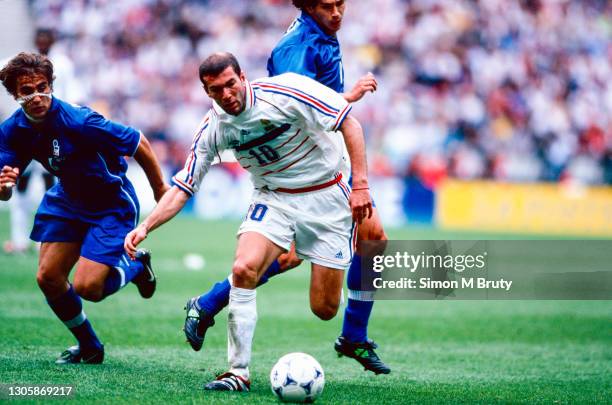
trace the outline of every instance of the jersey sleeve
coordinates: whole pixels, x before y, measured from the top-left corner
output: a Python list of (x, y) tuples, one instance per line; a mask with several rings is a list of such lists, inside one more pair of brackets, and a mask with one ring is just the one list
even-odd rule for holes
[(121, 156), (134, 156), (138, 148), (140, 141), (140, 132), (133, 128), (108, 120), (100, 114), (91, 110), (85, 118), (83, 129), (85, 134), (91, 142), (102, 147), (106, 151)]
[(198, 191), (203, 179), (208, 171), (214, 159), (224, 148), (217, 129), (217, 125), (212, 112), (209, 112), (200, 124), (196, 132), (184, 166), (172, 179), (172, 183), (190, 196), (192, 196)]
[(309, 46), (294, 45), (292, 46), (285, 46), (274, 50), (269, 58), (267, 67), (269, 76), (276, 76), (285, 73), (294, 73), (316, 79), (317, 73), (317, 61), (318, 55), (315, 49)]
[(293, 74), (286, 74), (279, 77), (274, 80), (278, 93), (285, 96), (283, 104), (286, 106), (287, 110), (302, 118), (307, 126), (321, 129), (325, 131), (337, 131), (350, 111), (352, 107), (344, 98), (342, 95), (312, 79), (304, 76)]

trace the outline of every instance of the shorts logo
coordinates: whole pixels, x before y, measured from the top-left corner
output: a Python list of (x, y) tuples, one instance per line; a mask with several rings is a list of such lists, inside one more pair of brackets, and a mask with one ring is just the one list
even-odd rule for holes
[(343, 255), (342, 251), (339, 251), (335, 256), (336, 259), (343, 259)]

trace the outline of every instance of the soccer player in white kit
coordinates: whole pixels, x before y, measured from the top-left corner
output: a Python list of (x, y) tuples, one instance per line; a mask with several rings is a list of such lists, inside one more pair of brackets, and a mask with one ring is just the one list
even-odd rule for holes
[[(372, 204), (368, 190), (363, 132), (358, 121), (349, 115), (351, 106), (341, 95), (309, 78), (291, 73), (248, 82), (234, 56), (228, 53), (217, 53), (208, 57), (200, 66), (199, 75), (206, 93), (215, 101), (197, 131), (184, 168), (174, 176), (172, 189), (165, 194), (151, 214), (125, 238), (125, 250), (133, 257), (139, 243), (154, 229), (171, 219), (200, 187), (205, 174), (213, 161), (223, 150), (231, 149), (242, 166), (251, 173), (255, 189), (249, 210), (238, 232), (238, 243), (233, 266), (228, 318), (228, 358), (231, 369), (204, 387), (213, 390), (248, 391), (250, 387), (249, 374), (252, 341), (257, 318), (255, 289), (260, 276), (278, 256), (287, 251), (294, 240), (298, 256), (311, 261), (310, 307), (320, 319), (328, 320), (334, 317), (338, 309), (345, 270), (349, 267), (354, 248), (356, 224), (372, 214)], [(342, 152), (337, 141), (339, 136), (343, 137), (352, 163), (353, 189), (348, 187), (341, 173), (343, 167)]]

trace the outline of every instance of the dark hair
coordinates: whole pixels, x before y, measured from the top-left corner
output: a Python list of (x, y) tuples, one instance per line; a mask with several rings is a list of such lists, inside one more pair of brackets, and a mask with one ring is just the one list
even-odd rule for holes
[(37, 28), (35, 33), (35, 37), (43, 36), (47, 36), (53, 40), (55, 40), (55, 32), (53, 29), (49, 28)]
[(292, 0), (293, 5), (297, 8), (303, 10), (308, 7), (316, 7), (318, 3), (319, 0)]
[(203, 77), (209, 75), (215, 76), (224, 71), (227, 67), (231, 66), (237, 75), (241, 75), (241, 69), (237, 60), (234, 55), (228, 52), (221, 53), (215, 53), (207, 57), (201, 64), (199, 68), (199, 77), (203, 84), (205, 85)]
[(42, 74), (45, 76), (51, 88), (54, 79), (53, 72), (53, 64), (46, 56), (34, 53), (29, 53), (21, 52), (9, 61), (0, 71), (0, 80), (8, 92), (13, 95), (16, 95), (17, 78), (23, 75)]

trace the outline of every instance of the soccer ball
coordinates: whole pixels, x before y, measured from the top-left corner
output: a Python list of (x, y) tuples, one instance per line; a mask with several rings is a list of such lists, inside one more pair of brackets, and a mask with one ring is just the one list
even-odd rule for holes
[(319, 397), (323, 390), (325, 381), (323, 369), (316, 359), (307, 354), (298, 352), (285, 355), (279, 359), (272, 369), (270, 376), (272, 390), (278, 398), (285, 402), (312, 402)]

